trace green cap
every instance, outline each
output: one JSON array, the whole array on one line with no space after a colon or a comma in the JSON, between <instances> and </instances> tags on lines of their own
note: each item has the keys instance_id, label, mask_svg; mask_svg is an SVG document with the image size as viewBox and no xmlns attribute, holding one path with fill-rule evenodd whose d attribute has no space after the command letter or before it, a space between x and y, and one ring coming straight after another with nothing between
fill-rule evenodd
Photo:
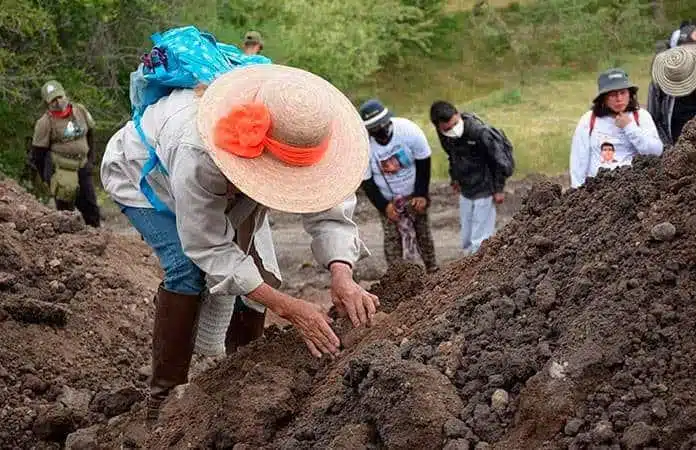
<instances>
[{"instance_id":1,"label":"green cap","mask_svg":"<svg viewBox=\"0 0 696 450\"><path fill-rule=\"evenodd\" d=\"M258 44L262 46L263 46L263 41L262 36L259 32L255 31L248 31L245 35L244 39L244 43L247 44Z\"/></svg>"},{"instance_id":2,"label":"green cap","mask_svg":"<svg viewBox=\"0 0 696 450\"><path fill-rule=\"evenodd\" d=\"M600 96L609 92L616 90L629 89L633 89L637 90L638 86L631 82L627 74L623 69L617 68L613 68L605 71L600 74L597 81L598 91L596 99Z\"/></svg>"},{"instance_id":3,"label":"green cap","mask_svg":"<svg viewBox=\"0 0 696 450\"><path fill-rule=\"evenodd\" d=\"M41 89L41 93L43 100L47 103L51 102L57 98L66 96L65 90L61 84L58 81L52 80L44 84Z\"/></svg>"}]
</instances>

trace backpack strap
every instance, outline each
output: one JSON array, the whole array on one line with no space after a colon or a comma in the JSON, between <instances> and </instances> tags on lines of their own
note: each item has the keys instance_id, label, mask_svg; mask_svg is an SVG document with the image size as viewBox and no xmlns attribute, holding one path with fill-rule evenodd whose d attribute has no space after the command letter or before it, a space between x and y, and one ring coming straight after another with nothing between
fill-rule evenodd
<instances>
[{"instance_id":1,"label":"backpack strap","mask_svg":"<svg viewBox=\"0 0 696 450\"><path fill-rule=\"evenodd\" d=\"M594 112L594 110L591 114L590 118L589 131L589 135L591 136L593 130L595 125L596 120L596 116Z\"/></svg>"},{"instance_id":2,"label":"backpack strap","mask_svg":"<svg viewBox=\"0 0 696 450\"><path fill-rule=\"evenodd\" d=\"M639 127L640 125L639 114L639 110L634 110L633 113L634 120Z\"/></svg>"},{"instance_id":3,"label":"backpack strap","mask_svg":"<svg viewBox=\"0 0 696 450\"><path fill-rule=\"evenodd\" d=\"M157 167L165 176L169 176L166 168L162 165L158 156L154 148L149 142L141 126L141 115L137 115L134 119L134 124L137 131L142 142L148 151L149 157L143 167L139 181L140 190L156 211L173 216L174 214L163 201L161 201L148 181L149 174Z\"/></svg>"}]
</instances>

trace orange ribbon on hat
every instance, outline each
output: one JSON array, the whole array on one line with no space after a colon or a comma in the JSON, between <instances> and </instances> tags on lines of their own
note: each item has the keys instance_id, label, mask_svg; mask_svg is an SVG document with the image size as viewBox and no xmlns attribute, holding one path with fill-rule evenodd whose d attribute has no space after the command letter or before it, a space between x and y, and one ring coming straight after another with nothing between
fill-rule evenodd
<instances>
[{"instance_id":1,"label":"orange ribbon on hat","mask_svg":"<svg viewBox=\"0 0 696 450\"><path fill-rule=\"evenodd\" d=\"M301 167L314 165L324 157L329 145L329 136L318 145L313 147L297 147L277 141L268 136L271 125L271 117L267 107L262 103L255 102L235 106L230 113L220 119L215 125L213 135L215 145L219 148L236 156L247 158L256 158L262 155L265 148L281 161L291 165Z\"/></svg>"}]
</instances>

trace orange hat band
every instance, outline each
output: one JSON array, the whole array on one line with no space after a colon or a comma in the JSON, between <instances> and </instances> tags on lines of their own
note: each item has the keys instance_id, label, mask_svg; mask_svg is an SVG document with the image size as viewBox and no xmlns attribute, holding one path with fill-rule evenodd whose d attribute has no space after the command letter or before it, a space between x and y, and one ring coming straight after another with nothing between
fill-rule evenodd
<instances>
[{"instance_id":1,"label":"orange hat band","mask_svg":"<svg viewBox=\"0 0 696 450\"><path fill-rule=\"evenodd\" d=\"M271 127L271 116L266 106L262 103L255 102L235 106L230 113L218 120L213 131L214 144L219 148L236 156L246 158L256 158L262 155L265 149L281 161L293 166L301 167L314 165L322 159L329 147L329 135L319 145L312 147L297 147L277 141L269 137L268 133Z\"/></svg>"}]
</instances>

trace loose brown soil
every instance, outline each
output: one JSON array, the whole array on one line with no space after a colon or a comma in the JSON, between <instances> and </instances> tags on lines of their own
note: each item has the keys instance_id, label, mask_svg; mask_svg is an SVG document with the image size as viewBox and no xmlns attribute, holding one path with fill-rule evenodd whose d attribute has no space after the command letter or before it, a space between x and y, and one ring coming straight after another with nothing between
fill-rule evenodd
<instances>
[{"instance_id":1,"label":"loose brown soil","mask_svg":"<svg viewBox=\"0 0 696 450\"><path fill-rule=\"evenodd\" d=\"M53 211L43 206L11 182L1 182L0 187L0 370L0 448L29 448L41 441L39 448L56 447L71 432L83 426L102 421L127 411L142 398L143 382L139 380L138 370L148 362L150 324L153 316L152 297L157 283L159 270L147 247L136 240L85 228L79 215Z\"/></svg>"},{"instance_id":2,"label":"loose brown soil","mask_svg":"<svg viewBox=\"0 0 696 450\"><path fill-rule=\"evenodd\" d=\"M689 449L696 445L696 314L694 269L696 265L696 122L690 122L679 144L659 158L636 158L633 167L604 172L581 189L565 192L551 180L537 180L511 222L474 257L459 259L431 277L412 266L397 267L372 288L384 299L384 309L370 329L353 329L340 317L334 325L344 344L337 359L313 360L294 330L270 327L264 337L202 374L176 392L165 407L157 429L145 430L136 385L138 366L145 363L151 306L145 300L156 285L156 271L129 273L121 248L143 248L141 244L111 237L104 247L98 244L107 233L74 230L57 222L51 230L70 229L51 238L38 233L50 219L6 220L0 241L3 254L4 309L1 386L10 398L13 429L2 423L8 449L26 446L40 438L57 442L78 425L96 425L71 436L69 448L198 448L202 449L423 448L469 449L644 448ZM70 406L58 407L54 386L65 385L98 393L88 404L88 418L76 422ZM69 282L71 270L88 268L94 276L82 288ZM28 412L36 402L52 406L35 418ZM35 235L24 237L18 223L29 224ZM39 340L56 335L51 353ZM144 314L139 320L123 306L125 302ZM115 364L122 347L129 351L124 364ZM131 410L105 423L106 416L120 413L132 404ZM73 292L66 307L62 294L64 288ZM22 194L3 194L15 204ZM65 285L51 292L51 280ZM67 368L70 359L82 372ZM48 324L25 324L38 318ZM62 263L51 270L54 257ZM125 329L135 330L128 341ZM35 274L33 267L49 267Z\"/></svg>"}]
</instances>

